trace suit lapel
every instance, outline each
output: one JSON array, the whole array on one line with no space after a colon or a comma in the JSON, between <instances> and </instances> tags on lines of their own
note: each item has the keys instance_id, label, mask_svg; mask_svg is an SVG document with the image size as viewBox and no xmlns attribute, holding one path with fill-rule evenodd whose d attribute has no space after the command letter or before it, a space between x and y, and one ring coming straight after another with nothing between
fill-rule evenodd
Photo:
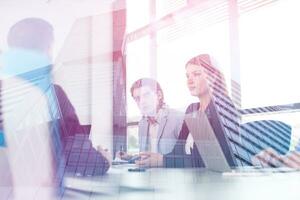
<instances>
[{"instance_id":1,"label":"suit lapel","mask_svg":"<svg viewBox=\"0 0 300 200\"><path fill-rule=\"evenodd\" d=\"M139 125L139 132L140 142L139 140L140 144L140 150L142 151L146 151L147 149L146 150L147 146L147 133L148 123L146 119L142 119L142 120Z\"/></svg>"},{"instance_id":2,"label":"suit lapel","mask_svg":"<svg viewBox=\"0 0 300 200\"><path fill-rule=\"evenodd\" d=\"M168 118L166 117L168 117L168 113L169 113L168 109L164 109L162 114L160 118L158 120L159 126L157 135L158 145L159 143L164 131Z\"/></svg>"}]
</instances>

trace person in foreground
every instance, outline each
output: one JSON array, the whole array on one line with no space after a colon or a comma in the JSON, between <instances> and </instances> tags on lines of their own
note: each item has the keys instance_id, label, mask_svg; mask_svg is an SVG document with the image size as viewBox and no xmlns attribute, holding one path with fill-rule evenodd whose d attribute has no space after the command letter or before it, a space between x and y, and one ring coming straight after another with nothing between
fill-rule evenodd
<instances>
[{"instance_id":1,"label":"person in foreground","mask_svg":"<svg viewBox=\"0 0 300 200\"><path fill-rule=\"evenodd\" d=\"M10 28L7 38L9 49L2 54L0 59L1 71L1 123L1 131L2 137L1 145L7 158L5 163L0 163L2 172L10 172L10 177L5 179L0 178L0 183L10 186L11 190L9 194L11 199L58 199L64 188L63 183L63 178L65 170L65 160L69 160L64 154L65 145L63 141L62 128L59 119L65 116L61 116L59 111L63 110L57 101L59 90L56 86L53 86L51 70L52 68L51 51L54 39L54 33L52 25L40 18L26 18L19 21ZM1 166L5 166L4 170ZM7 179L7 183L3 182Z\"/></svg>"}]
</instances>

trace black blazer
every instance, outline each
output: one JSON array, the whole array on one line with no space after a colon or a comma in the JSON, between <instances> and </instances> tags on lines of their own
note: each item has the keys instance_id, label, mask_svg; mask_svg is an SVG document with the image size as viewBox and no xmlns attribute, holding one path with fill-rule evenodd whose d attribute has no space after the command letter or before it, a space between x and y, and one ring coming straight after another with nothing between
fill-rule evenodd
<instances>
[{"instance_id":1,"label":"black blazer","mask_svg":"<svg viewBox=\"0 0 300 200\"><path fill-rule=\"evenodd\" d=\"M64 163L59 164L64 168L64 173L66 172L70 174L83 175L87 175L91 176L96 175L102 175L106 173L109 169L110 165L107 159L99 152L94 148L93 149L92 143L89 138L89 127L86 129L80 129L81 127L79 120L73 105L72 104L63 89L58 85L54 84L53 86L57 100L58 104L58 108L60 113L60 117L58 120L59 131L61 144L64 158Z\"/></svg>"},{"instance_id":2,"label":"black blazer","mask_svg":"<svg viewBox=\"0 0 300 200\"><path fill-rule=\"evenodd\" d=\"M190 155L186 154L185 150L186 140L190 132L185 122L184 122L181 129L178 140L172 152L166 155L164 155L163 160L164 167L171 168L179 168L200 167L205 167L204 163L195 144L194 143L193 148ZM193 112L197 110L199 110L200 104L201 103L193 103L188 106L185 113L188 114Z\"/></svg>"},{"instance_id":3,"label":"black blazer","mask_svg":"<svg viewBox=\"0 0 300 200\"><path fill-rule=\"evenodd\" d=\"M190 155L185 154L185 148L186 140L190 132L185 122L184 122L180 133L178 141L174 148L172 152L164 157L164 167L206 167L200 154L194 142L193 148ZM216 133L216 136L221 143L221 147L224 154L230 166L237 166L237 162L234 156L232 149L228 147L230 141L229 141L227 133L225 133L222 121L221 120L220 112L217 109L217 104L212 100L209 104L205 111L205 112L214 132ZM200 103L194 103L189 105L186 111L186 115L193 112L199 110ZM233 110L236 111L236 110L229 97L225 97ZM232 120L238 123L238 114L235 114ZM239 131L238 129L234 131L239 135Z\"/></svg>"}]
</instances>

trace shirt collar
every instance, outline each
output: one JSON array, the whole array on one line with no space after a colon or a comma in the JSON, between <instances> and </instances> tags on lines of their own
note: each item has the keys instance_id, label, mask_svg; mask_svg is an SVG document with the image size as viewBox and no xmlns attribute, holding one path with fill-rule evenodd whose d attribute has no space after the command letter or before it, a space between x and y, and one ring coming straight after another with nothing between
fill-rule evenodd
<instances>
[{"instance_id":1,"label":"shirt collar","mask_svg":"<svg viewBox=\"0 0 300 200\"><path fill-rule=\"evenodd\" d=\"M159 120L160 122L162 117L163 118L166 112L165 112L168 107L167 105L163 105L154 116L143 116L143 120L144 119L148 121L148 123L153 124L157 124L155 123L159 124Z\"/></svg>"}]
</instances>

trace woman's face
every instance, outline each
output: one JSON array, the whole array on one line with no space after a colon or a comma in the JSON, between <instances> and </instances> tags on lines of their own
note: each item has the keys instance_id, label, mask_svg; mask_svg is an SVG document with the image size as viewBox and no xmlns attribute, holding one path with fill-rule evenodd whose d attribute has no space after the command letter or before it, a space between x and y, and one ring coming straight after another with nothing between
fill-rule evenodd
<instances>
[{"instance_id":1,"label":"woman's face","mask_svg":"<svg viewBox=\"0 0 300 200\"><path fill-rule=\"evenodd\" d=\"M204 69L201 65L189 64L186 67L187 86L188 86L189 89L192 96L195 96L200 98L205 95L209 93L209 88L208 83L207 74Z\"/></svg>"}]
</instances>

